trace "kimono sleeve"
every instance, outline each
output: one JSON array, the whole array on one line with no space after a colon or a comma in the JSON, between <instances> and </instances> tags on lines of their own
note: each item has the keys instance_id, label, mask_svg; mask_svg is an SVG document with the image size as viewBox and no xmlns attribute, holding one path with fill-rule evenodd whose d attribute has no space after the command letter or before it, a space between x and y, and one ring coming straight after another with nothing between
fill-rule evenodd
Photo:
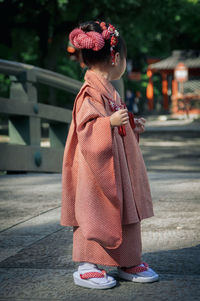
<instances>
[{"instance_id":1,"label":"kimono sleeve","mask_svg":"<svg viewBox=\"0 0 200 301\"><path fill-rule=\"evenodd\" d=\"M89 165L102 189L106 196L112 201L116 200L116 184L114 166L113 153L112 149L113 131L110 124L110 116L106 116L102 103L96 102L89 98L85 98L76 118L77 126L77 133L79 146L82 153L85 159Z\"/></svg>"},{"instance_id":2,"label":"kimono sleeve","mask_svg":"<svg viewBox=\"0 0 200 301\"><path fill-rule=\"evenodd\" d=\"M94 240L104 247L113 249L119 247L122 241L122 234L120 210L120 203L117 194L116 180L115 176L113 152L112 150L113 144L113 131L110 124L110 116L107 116L102 103L94 101L90 98L85 98L79 110L76 115L76 127L79 149L81 153L81 157L84 162L82 166L87 165L90 180L85 179L86 175L84 170L81 170L84 175L81 180L80 186L84 189L87 184L88 188L84 196L82 191L77 192L80 197L76 200L76 207L84 209L84 215L82 210L78 210L76 217L85 238L89 240Z\"/></svg>"}]
</instances>

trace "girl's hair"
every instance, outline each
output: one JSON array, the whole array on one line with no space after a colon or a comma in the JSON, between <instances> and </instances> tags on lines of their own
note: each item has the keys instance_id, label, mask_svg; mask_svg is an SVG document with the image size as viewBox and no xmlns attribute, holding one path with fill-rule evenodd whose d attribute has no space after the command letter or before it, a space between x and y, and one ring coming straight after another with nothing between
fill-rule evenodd
<instances>
[{"instance_id":1,"label":"girl's hair","mask_svg":"<svg viewBox=\"0 0 200 301\"><path fill-rule=\"evenodd\" d=\"M99 50L95 51L91 49L82 48L81 51L83 61L87 66L91 66L96 64L99 63L107 63L110 61L111 57L111 49L110 51L111 45L111 40L110 38L108 39L104 39L105 43L103 47ZM87 22L85 22L80 24L79 28L86 33L89 32L96 32L102 34L103 30L99 22L91 21ZM127 53L126 43L125 42L123 38L119 35L117 38L117 43L114 48L115 53L118 52L120 53L120 57L122 58L126 57ZM106 26L109 27L109 24L106 23Z\"/></svg>"}]
</instances>

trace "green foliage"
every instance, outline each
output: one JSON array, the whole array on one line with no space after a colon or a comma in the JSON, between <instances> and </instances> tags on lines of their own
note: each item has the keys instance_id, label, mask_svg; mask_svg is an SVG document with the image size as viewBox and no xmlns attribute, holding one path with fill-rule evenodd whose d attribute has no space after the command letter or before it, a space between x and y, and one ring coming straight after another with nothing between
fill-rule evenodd
<instances>
[{"instance_id":1,"label":"green foliage","mask_svg":"<svg viewBox=\"0 0 200 301\"><path fill-rule=\"evenodd\" d=\"M94 2L93 0L31 0L27 1L23 0L0 0L0 21L4 30L4 34L0 36L0 48L1 58L24 62L60 72L76 79L83 79L83 74L78 63L70 61L67 56L66 49L68 41L68 33L80 22L95 19L103 20L110 22L116 26L124 37L127 43L128 53L128 58L133 60L133 64L143 71L142 82L138 83L131 82L131 85L135 86L139 85L144 92L147 84L147 78L145 78L145 73L147 65L146 61L147 57L158 57L163 58L171 54L172 49L199 49L199 44L200 28L199 24L200 6L200 1L196 0L117 0L99 0Z\"/></svg>"},{"instance_id":2,"label":"green foliage","mask_svg":"<svg viewBox=\"0 0 200 301\"><path fill-rule=\"evenodd\" d=\"M9 0L10 6L3 5L6 1L1 0L0 4L2 13L10 15L7 21L11 28L10 34L13 46L13 56L20 58L23 51L22 58L28 62L32 60L39 63L41 54L48 46L48 38L53 37L58 31L66 33L66 37L73 26L81 21L91 19L104 19L117 25L127 41L129 58L140 57L148 55L159 56L163 56L168 55L173 48L195 48L199 47L198 42L200 31L199 22L200 6L200 2L196 0L139 0L108 0L102 0L96 1L95 6L93 0L87 0L83 1L77 0L32 0L28 1L22 0ZM41 36L41 27L45 27L47 30L46 36ZM41 42L41 38L47 39ZM27 50L28 55L24 55ZM9 12L6 8L10 8Z\"/></svg>"},{"instance_id":3,"label":"green foliage","mask_svg":"<svg viewBox=\"0 0 200 301\"><path fill-rule=\"evenodd\" d=\"M58 0L57 3L58 1L58 6L59 8L63 8L68 2L68 0Z\"/></svg>"}]
</instances>

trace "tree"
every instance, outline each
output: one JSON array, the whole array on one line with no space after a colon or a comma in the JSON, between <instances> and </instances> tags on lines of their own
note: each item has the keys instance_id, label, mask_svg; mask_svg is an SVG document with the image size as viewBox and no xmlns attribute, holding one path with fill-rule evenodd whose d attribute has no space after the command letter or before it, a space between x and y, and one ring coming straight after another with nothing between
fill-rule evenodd
<instances>
[{"instance_id":1,"label":"tree","mask_svg":"<svg viewBox=\"0 0 200 301\"><path fill-rule=\"evenodd\" d=\"M154 56L162 58L170 55L173 49L198 49L200 32L199 22L200 8L200 1L196 0L117 0L99 0L95 2L92 0L31 0L27 1L23 0L0 0L0 19L2 32L0 36L0 52L2 58L19 61L36 65L41 67L60 72L75 78L80 79L82 74L78 65L70 62L67 56L66 49L68 41L68 34L79 22L98 19L110 22L117 26L127 42L128 56L143 72L146 68L146 60L148 56Z\"/></svg>"}]
</instances>

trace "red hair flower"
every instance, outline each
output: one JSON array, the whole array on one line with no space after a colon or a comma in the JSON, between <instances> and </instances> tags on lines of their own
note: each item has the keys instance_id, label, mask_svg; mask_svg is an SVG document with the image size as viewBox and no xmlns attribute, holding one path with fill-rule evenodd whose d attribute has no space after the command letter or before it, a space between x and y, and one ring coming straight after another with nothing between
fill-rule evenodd
<instances>
[{"instance_id":1,"label":"red hair flower","mask_svg":"<svg viewBox=\"0 0 200 301\"><path fill-rule=\"evenodd\" d=\"M100 26L102 30L102 37L106 40L110 39L110 49L112 61L113 66L115 62L115 49L114 49L118 42L118 39L119 33L112 24L108 24L110 25L107 27L105 22L101 22L100 25Z\"/></svg>"},{"instance_id":2,"label":"red hair flower","mask_svg":"<svg viewBox=\"0 0 200 301\"><path fill-rule=\"evenodd\" d=\"M111 44L110 42L111 46L116 46L118 41L117 39L118 38L113 35L111 38Z\"/></svg>"},{"instance_id":3,"label":"red hair flower","mask_svg":"<svg viewBox=\"0 0 200 301\"><path fill-rule=\"evenodd\" d=\"M105 22L101 22L100 25L100 27L103 29L101 30L106 30L107 29L106 24Z\"/></svg>"},{"instance_id":4,"label":"red hair flower","mask_svg":"<svg viewBox=\"0 0 200 301\"><path fill-rule=\"evenodd\" d=\"M112 34L114 34L115 30L115 27L113 25L109 24L108 31Z\"/></svg>"}]
</instances>

